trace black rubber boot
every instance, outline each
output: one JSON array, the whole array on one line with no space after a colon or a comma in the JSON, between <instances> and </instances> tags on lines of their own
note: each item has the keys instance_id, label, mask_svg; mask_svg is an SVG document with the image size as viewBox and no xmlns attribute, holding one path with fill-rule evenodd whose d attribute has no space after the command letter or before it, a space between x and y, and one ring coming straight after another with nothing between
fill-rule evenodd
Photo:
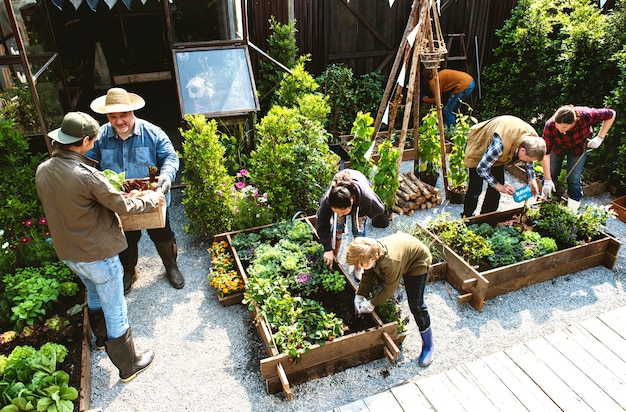
<instances>
[{"instance_id":1,"label":"black rubber boot","mask_svg":"<svg viewBox=\"0 0 626 412\"><path fill-rule=\"evenodd\" d=\"M95 345L97 350L104 350L107 339L107 331L105 319L102 309L94 311L88 311L89 323L92 331L96 338Z\"/></svg>"},{"instance_id":2,"label":"black rubber boot","mask_svg":"<svg viewBox=\"0 0 626 412\"><path fill-rule=\"evenodd\" d=\"M183 287L185 283L185 279L179 270L176 262L177 256L177 248L176 239L172 237L169 241L155 244L157 250L165 266L168 278L174 288L179 289Z\"/></svg>"},{"instance_id":3,"label":"black rubber boot","mask_svg":"<svg viewBox=\"0 0 626 412\"><path fill-rule=\"evenodd\" d=\"M106 350L112 362L119 370L119 376L122 382L128 382L136 377L137 374L143 371L150 365L154 358L154 353L151 349L138 355L135 350L131 329L129 328L124 335L106 342Z\"/></svg>"},{"instance_id":4,"label":"black rubber boot","mask_svg":"<svg viewBox=\"0 0 626 412\"><path fill-rule=\"evenodd\" d=\"M124 284L124 292L125 296L132 288L133 284L137 279L138 275L136 267L138 260L138 244L129 245L126 250L122 251L119 255L120 260L124 269L124 274L123 278Z\"/></svg>"}]
</instances>

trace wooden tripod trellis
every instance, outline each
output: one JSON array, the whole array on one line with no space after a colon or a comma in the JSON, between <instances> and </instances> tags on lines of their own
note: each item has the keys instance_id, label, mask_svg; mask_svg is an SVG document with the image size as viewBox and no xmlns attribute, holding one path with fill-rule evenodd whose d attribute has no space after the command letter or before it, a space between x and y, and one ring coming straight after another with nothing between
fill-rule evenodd
<instances>
[{"instance_id":1,"label":"wooden tripod trellis","mask_svg":"<svg viewBox=\"0 0 626 412\"><path fill-rule=\"evenodd\" d=\"M414 173L418 176L419 158L419 98L414 103L414 96L420 94L420 63L424 64L426 68L437 68L444 55L447 51L439 23L438 13L433 0L414 0L407 24L391 70L385 90L377 113L372 140L376 139L384 118L388 117L387 139L391 138L394 130L395 120L400 103L404 100L404 110L398 146L403 151L411 117L413 117L414 159ZM448 199L449 192L447 182L446 152L441 99L440 93L435 93L435 97L438 116L440 145L442 165L442 172L444 179L445 195ZM434 70L435 89L439 91L439 81L438 72ZM406 68L410 59L408 86L404 88L406 73ZM401 155L398 160L399 167L402 161Z\"/></svg>"}]
</instances>

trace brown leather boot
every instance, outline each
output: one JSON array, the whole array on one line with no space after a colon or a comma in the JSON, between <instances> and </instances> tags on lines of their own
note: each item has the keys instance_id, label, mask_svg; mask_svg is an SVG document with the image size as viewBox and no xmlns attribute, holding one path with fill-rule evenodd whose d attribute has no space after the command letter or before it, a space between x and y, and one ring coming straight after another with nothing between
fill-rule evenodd
<instances>
[{"instance_id":1,"label":"brown leather boot","mask_svg":"<svg viewBox=\"0 0 626 412\"><path fill-rule=\"evenodd\" d=\"M140 354L136 353L130 327L123 336L105 342L106 350L112 362L119 370L119 376L122 382L127 382L135 378L137 374L145 370L150 365L154 358L154 353L151 349Z\"/></svg>"},{"instance_id":2,"label":"brown leather boot","mask_svg":"<svg viewBox=\"0 0 626 412\"><path fill-rule=\"evenodd\" d=\"M119 255L120 260L124 269L124 274L123 278L124 284L124 296L132 289L133 283L138 279L138 273L136 267L138 260L138 244L133 245L129 245L126 250L122 251Z\"/></svg>"},{"instance_id":3,"label":"brown leather boot","mask_svg":"<svg viewBox=\"0 0 626 412\"><path fill-rule=\"evenodd\" d=\"M179 289L183 287L185 283L185 279L179 270L176 262L177 256L177 248L176 239L172 237L169 241L155 244L157 250L165 266L168 278L171 284L174 288Z\"/></svg>"},{"instance_id":4,"label":"brown leather boot","mask_svg":"<svg viewBox=\"0 0 626 412\"><path fill-rule=\"evenodd\" d=\"M97 350L101 350L105 349L105 343L108 339L107 335L107 331L105 319L102 309L94 311L89 310L88 312L89 324L94 335L96 339L95 344Z\"/></svg>"}]
</instances>

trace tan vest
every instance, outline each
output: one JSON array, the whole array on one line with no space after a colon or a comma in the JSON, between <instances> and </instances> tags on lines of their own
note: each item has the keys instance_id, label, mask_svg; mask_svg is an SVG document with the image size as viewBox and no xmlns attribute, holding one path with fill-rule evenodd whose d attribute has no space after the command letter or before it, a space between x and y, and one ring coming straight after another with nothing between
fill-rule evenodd
<instances>
[{"instance_id":1,"label":"tan vest","mask_svg":"<svg viewBox=\"0 0 626 412\"><path fill-rule=\"evenodd\" d=\"M470 130L466 147L466 152L464 162L467 167L472 168L476 168L486 151L496 132L502 140L504 148L502 156L494 163L494 166L499 166L511 163L517 150L527 135L539 136L532 126L517 117L508 115L503 115L474 125Z\"/></svg>"}]
</instances>

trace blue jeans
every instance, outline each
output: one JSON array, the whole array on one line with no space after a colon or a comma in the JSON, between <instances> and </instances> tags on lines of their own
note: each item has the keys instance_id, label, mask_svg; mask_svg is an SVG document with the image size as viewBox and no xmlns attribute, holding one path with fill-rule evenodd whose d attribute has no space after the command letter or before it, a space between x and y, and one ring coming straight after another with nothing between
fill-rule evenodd
<instances>
[{"instance_id":1,"label":"blue jeans","mask_svg":"<svg viewBox=\"0 0 626 412\"><path fill-rule=\"evenodd\" d=\"M430 319L428 310L424 300L424 294L427 277L427 273L419 276L404 276L404 284L407 295L407 299L409 307L420 331L421 332L427 329L430 325Z\"/></svg>"},{"instance_id":2,"label":"blue jeans","mask_svg":"<svg viewBox=\"0 0 626 412\"><path fill-rule=\"evenodd\" d=\"M350 215L351 219L351 226L353 237L366 237L366 228L367 218L366 216L362 217L363 219L363 230L359 232L358 223L357 225L358 219L355 215ZM345 226L345 222L346 216L342 216L338 217L337 226L337 233L343 233Z\"/></svg>"},{"instance_id":3,"label":"blue jeans","mask_svg":"<svg viewBox=\"0 0 626 412\"><path fill-rule=\"evenodd\" d=\"M444 119L445 126L449 127L450 126L455 124L456 120L455 113L458 109L460 105L460 101L465 101L472 92L475 86L475 82L473 80L468 87L463 91L458 94L452 93L442 111Z\"/></svg>"},{"instance_id":4,"label":"blue jeans","mask_svg":"<svg viewBox=\"0 0 626 412\"><path fill-rule=\"evenodd\" d=\"M77 274L85 286L87 291L87 304L90 311L96 311L102 309L105 319L107 330L107 337L109 340L114 339L123 335L129 327L127 313L127 305L124 297L123 284L123 268L117 255L110 257L99 261L89 262L83 262L65 261L69 268Z\"/></svg>"},{"instance_id":5,"label":"blue jeans","mask_svg":"<svg viewBox=\"0 0 626 412\"><path fill-rule=\"evenodd\" d=\"M578 160L582 157L582 159L568 177L567 180L567 188L568 198L569 198L575 201L581 201L583 196L582 187L582 174L587 153L585 150L582 155L578 156L568 155L558 155L554 153L550 153L550 172L555 185L557 180L558 180L564 159L567 157L566 168L568 174Z\"/></svg>"}]
</instances>

